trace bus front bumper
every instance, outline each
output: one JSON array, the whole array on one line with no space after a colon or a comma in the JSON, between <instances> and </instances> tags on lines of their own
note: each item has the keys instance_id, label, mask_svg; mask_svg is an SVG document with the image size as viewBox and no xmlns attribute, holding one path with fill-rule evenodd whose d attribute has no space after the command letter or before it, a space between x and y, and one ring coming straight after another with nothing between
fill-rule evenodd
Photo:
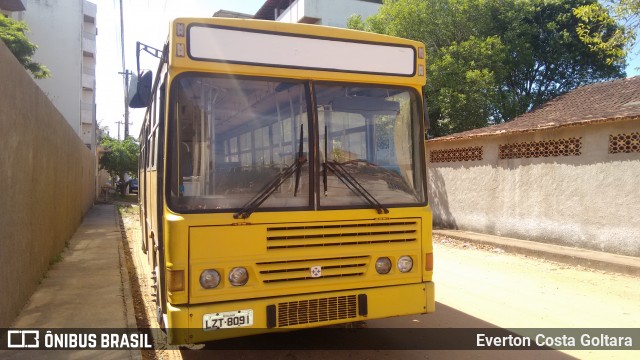
<instances>
[{"instance_id":1,"label":"bus front bumper","mask_svg":"<svg viewBox=\"0 0 640 360\"><path fill-rule=\"evenodd\" d=\"M399 316L435 312L434 282L423 283L374 288L308 294L195 305L169 306L167 312L169 328L167 332L169 344L191 344L276 331L284 331ZM239 311L245 314L250 310L252 325L225 329L204 329L205 319L217 314L231 314Z\"/></svg>"}]
</instances>

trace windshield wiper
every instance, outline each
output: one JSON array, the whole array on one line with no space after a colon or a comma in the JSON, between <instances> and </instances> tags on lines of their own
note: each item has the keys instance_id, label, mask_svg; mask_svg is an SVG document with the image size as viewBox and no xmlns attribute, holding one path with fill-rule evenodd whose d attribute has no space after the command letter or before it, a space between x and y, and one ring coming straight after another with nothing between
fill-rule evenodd
<instances>
[{"instance_id":1,"label":"windshield wiper","mask_svg":"<svg viewBox=\"0 0 640 360\"><path fill-rule=\"evenodd\" d=\"M295 172L296 176L294 194L296 197L299 184L300 175L302 166L308 160L304 157L303 148L303 125L301 124L299 148L297 159L289 166L281 172L271 181L267 184L248 202L241 208L241 210L232 216L236 219L246 219L283 183Z\"/></svg>"},{"instance_id":2,"label":"windshield wiper","mask_svg":"<svg viewBox=\"0 0 640 360\"><path fill-rule=\"evenodd\" d=\"M325 172L327 167L329 169L335 174L337 178L345 184L350 190L364 198L379 214L388 214L389 210L376 200L375 197L368 192L341 164L334 160L330 161L325 161ZM326 186L325 188L325 196L326 194Z\"/></svg>"}]
</instances>

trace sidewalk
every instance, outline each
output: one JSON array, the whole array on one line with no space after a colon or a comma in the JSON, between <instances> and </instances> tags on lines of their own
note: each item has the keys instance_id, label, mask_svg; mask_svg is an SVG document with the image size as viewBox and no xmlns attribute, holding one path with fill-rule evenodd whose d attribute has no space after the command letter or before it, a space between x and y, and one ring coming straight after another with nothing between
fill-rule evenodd
<instances>
[{"instance_id":1,"label":"sidewalk","mask_svg":"<svg viewBox=\"0 0 640 360\"><path fill-rule=\"evenodd\" d=\"M502 249L507 252L537 257L549 260L596 269L604 271L616 272L634 276L640 276L640 258L582 249L543 243L489 235L459 230L439 229L434 229L432 234L448 237L467 242L487 245Z\"/></svg>"},{"instance_id":2,"label":"sidewalk","mask_svg":"<svg viewBox=\"0 0 640 360\"><path fill-rule=\"evenodd\" d=\"M62 260L51 268L14 323L12 328L90 328L137 329L123 248L122 239L114 205L95 205L85 216L84 220L70 241L69 247L64 251ZM88 358L141 359L140 350L45 350L39 351L25 350L3 352L0 357L13 359L28 358L67 359L71 357L75 359Z\"/></svg>"}]
</instances>

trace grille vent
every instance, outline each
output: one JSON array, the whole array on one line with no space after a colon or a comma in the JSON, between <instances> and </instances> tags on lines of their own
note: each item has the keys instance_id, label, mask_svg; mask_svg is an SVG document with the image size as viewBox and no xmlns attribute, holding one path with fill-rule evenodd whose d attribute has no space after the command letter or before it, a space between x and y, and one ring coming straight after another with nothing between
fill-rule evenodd
<instances>
[{"instance_id":1,"label":"grille vent","mask_svg":"<svg viewBox=\"0 0 640 360\"><path fill-rule=\"evenodd\" d=\"M417 222L393 222L377 223L365 223L325 225L278 227L267 228L267 250L273 250L293 248L304 248L339 246L348 246L412 242L417 240Z\"/></svg>"},{"instance_id":2,"label":"grille vent","mask_svg":"<svg viewBox=\"0 0 640 360\"><path fill-rule=\"evenodd\" d=\"M285 261L263 262L256 264L263 283L272 283L289 281L310 280L315 280L325 278L331 278L357 276L363 275L366 270L369 260L369 256L353 256L347 257L301 260ZM321 276L313 277L311 273L311 267L321 267Z\"/></svg>"},{"instance_id":3,"label":"grille vent","mask_svg":"<svg viewBox=\"0 0 640 360\"><path fill-rule=\"evenodd\" d=\"M284 327L302 324L325 322L335 320L354 318L357 316L357 304L356 295L343 296L324 298L282 303L277 304L277 315L278 327Z\"/></svg>"}]
</instances>

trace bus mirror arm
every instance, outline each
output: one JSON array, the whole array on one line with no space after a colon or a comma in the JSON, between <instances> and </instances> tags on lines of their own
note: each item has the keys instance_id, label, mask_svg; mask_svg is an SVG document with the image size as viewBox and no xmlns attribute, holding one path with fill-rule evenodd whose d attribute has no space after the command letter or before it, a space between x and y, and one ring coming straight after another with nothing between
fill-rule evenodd
<instances>
[{"instance_id":1,"label":"bus mirror arm","mask_svg":"<svg viewBox=\"0 0 640 360\"><path fill-rule=\"evenodd\" d=\"M132 77L129 86L127 97L128 106L132 108L144 108L148 107L151 101L151 96L153 84L153 75L151 71L147 70L140 70L140 54L141 50L150 54L157 58L161 59L161 64L164 58L164 52L143 43L137 42L136 47L136 52L137 72Z\"/></svg>"},{"instance_id":2,"label":"bus mirror arm","mask_svg":"<svg viewBox=\"0 0 640 360\"><path fill-rule=\"evenodd\" d=\"M140 74L140 51L142 50L146 52L159 59L162 59L163 55L163 51L142 43L138 41L136 44L136 52L137 70L137 74Z\"/></svg>"}]
</instances>

